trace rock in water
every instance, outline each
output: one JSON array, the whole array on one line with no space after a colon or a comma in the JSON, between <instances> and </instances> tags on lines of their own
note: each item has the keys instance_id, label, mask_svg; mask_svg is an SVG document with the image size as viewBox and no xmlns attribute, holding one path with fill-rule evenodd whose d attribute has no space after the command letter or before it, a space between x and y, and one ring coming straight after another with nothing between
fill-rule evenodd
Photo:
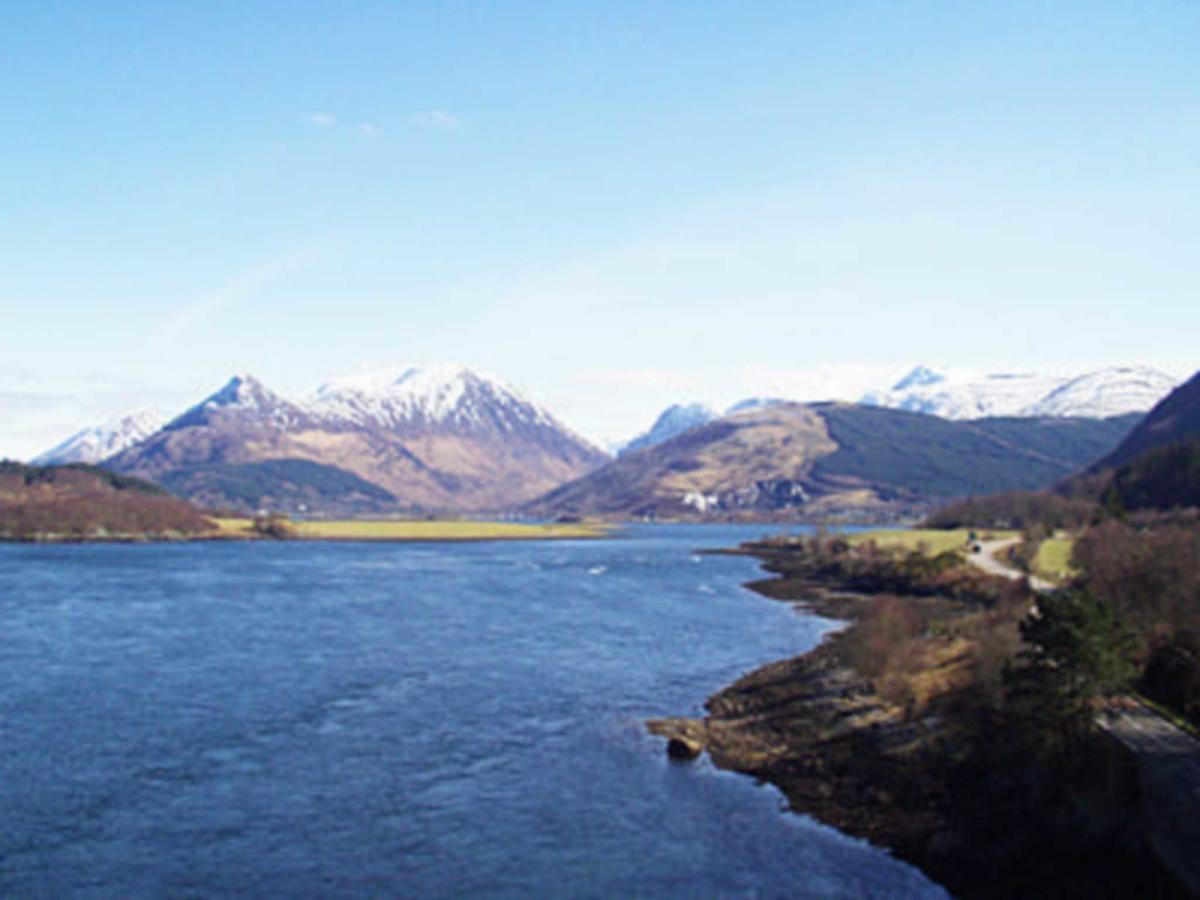
<instances>
[{"instance_id":1,"label":"rock in water","mask_svg":"<svg viewBox=\"0 0 1200 900\"><path fill-rule=\"evenodd\" d=\"M670 738L667 745L667 754L671 759L683 761L689 761L698 757L702 749L702 745L691 738L676 736Z\"/></svg>"}]
</instances>

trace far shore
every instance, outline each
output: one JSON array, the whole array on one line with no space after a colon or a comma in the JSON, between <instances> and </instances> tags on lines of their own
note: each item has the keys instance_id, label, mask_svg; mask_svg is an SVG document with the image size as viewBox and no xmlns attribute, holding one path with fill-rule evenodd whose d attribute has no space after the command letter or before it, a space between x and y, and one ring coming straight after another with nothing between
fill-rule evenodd
<instances>
[{"instance_id":1,"label":"far shore","mask_svg":"<svg viewBox=\"0 0 1200 900\"><path fill-rule=\"evenodd\" d=\"M106 543L173 543L219 541L326 541L349 542L461 542L596 539L611 536L618 527L605 523L583 522L528 523L480 520L336 520L284 521L271 532L257 527L254 518L213 518L216 529L191 533L173 532L128 534L114 533L72 534L46 533L20 538L0 538L0 542L50 544Z\"/></svg>"},{"instance_id":2,"label":"far shore","mask_svg":"<svg viewBox=\"0 0 1200 900\"><path fill-rule=\"evenodd\" d=\"M275 535L261 533L251 518L218 518L219 537L234 539L260 539L391 542L496 541L600 538L610 535L614 529L608 525L590 522L570 522L536 523L462 519L431 520L315 520L286 522L283 532Z\"/></svg>"}]
</instances>

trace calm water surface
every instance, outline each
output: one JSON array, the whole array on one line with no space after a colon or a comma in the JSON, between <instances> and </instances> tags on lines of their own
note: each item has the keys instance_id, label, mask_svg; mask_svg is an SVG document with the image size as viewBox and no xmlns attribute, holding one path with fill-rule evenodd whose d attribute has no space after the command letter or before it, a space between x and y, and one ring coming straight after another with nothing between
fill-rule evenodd
<instances>
[{"instance_id":1,"label":"calm water surface","mask_svg":"<svg viewBox=\"0 0 1200 900\"><path fill-rule=\"evenodd\" d=\"M945 896L918 873L882 852L801 817L782 814L779 793L706 764L671 765L640 723L647 716L698 713L705 697L753 666L809 648L829 625L741 589L757 570L749 559L694 556L694 548L725 546L763 529L657 527L598 542L446 544L218 544L131 546L0 547L0 896L465 896Z\"/></svg>"}]
</instances>

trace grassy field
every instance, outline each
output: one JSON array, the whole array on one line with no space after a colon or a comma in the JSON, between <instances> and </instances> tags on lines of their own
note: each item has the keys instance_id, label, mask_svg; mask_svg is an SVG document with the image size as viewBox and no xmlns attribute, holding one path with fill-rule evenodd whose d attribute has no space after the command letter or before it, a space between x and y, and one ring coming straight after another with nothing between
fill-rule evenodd
<instances>
[{"instance_id":1,"label":"grassy field","mask_svg":"<svg viewBox=\"0 0 1200 900\"><path fill-rule=\"evenodd\" d=\"M931 553L936 554L950 550L966 548L970 533L968 529L948 530L918 529L906 529L902 530L883 530L862 532L848 537L852 544L860 544L873 541L880 546L898 547L908 550L916 550L923 544ZM998 531L979 532L979 537L989 539L1000 539L1018 536L1016 532Z\"/></svg>"},{"instance_id":2,"label":"grassy field","mask_svg":"<svg viewBox=\"0 0 1200 900\"><path fill-rule=\"evenodd\" d=\"M1070 564L1070 558L1074 542L1072 537L1052 537L1042 542L1032 564L1035 573L1051 581L1065 581L1074 574Z\"/></svg>"},{"instance_id":3,"label":"grassy field","mask_svg":"<svg viewBox=\"0 0 1200 900\"><path fill-rule=\"evenodd\" d=\"M289 523L297 538L318 540L412 541L499 540L588 538L601 537L610 532L607 526L587 523L553 524L536 524L467 520L328 520ZM220 535L231 537L254 537L252 519L216 519Z\"/></svg>"}]
</instances>

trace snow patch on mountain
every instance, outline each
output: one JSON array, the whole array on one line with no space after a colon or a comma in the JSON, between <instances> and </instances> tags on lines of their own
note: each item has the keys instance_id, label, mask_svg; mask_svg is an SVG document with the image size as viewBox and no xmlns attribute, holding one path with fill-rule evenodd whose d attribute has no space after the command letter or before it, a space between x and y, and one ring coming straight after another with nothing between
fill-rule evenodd
<instances>
[{"instance_id":1,"label":"snow patch on mountain","mask_svg":"<svg viewBox=\"0 0 1200 900\"><path fill-rule=\"evenodd\" d=\"M83 429L31 461L38 465L59 465L73 463L97 463L122 451L160 430L167 420L167 416L157 409L142 409Z\"/></svg>"},{"instance_id":2,"label":"snow patch on mountain","mask_svg":"<svg viewBox=\"0 0 1200 900\"><path fill-rule=\"evenodd\" d=\"M281 429L294 428L305 420L305 413L300 407L269 389L259 380L248 374L236 374L223 387L164 426L166 430L176 430L188 427L209 424L214 416L232 417L259 425L268 425Z\"/></svg>"},{"instance_id":3,"label":"snow patch on mountain","mask_svg":"<svg viewBox=\"0 0 1200 900\"><path fill-rule=\"evenodd\" d=\"M649 430L629 441L617 454L623 456L661 443L683 432L718 418L719 414L710 406L704 403L694 402L672 405L660 414Z\"/></svg>"},{"instance_id":4,"label":"snow patch on mountain","mask_svg":"<svg viewBox=\"0 0 1200 900\"><path fill-rule=\"evenodd\" d=\"M511 431L517 428L532 427L565 430L545 409L496 377L460 366L381 370L339 377L321 385L305 405L312 415L326 421L378 426L394 430L434 427Z\"/></svg>"},{"instance_id":5,"label":"snow patch on mountain","mask_svg":"<svg viewBox=\"0 0 1200 900\"><path fill-rule=\"evenodd\" d=\"M1177 386L1178 380L1149 367L1129 367L1104 369L1069 380L1026 411L1027 415L1070 417L1107 417L1149 410Z\"/></svg>"},{"instance_id":6,"label":"snow patch on mountain","mask_svg":"<svg viewBox=\"0 0 1200 900\"><path fill-rule=\"evenodd\" d=\"M940 373L919 365L889 390L870 392L861 398L861 403L957 419L1009 416L1105 417L1148 410L1176 385L1176 379L1147 367L1109 368L1074 377L1029 373L974 375Z\"/></svg>"}]
</instances>

